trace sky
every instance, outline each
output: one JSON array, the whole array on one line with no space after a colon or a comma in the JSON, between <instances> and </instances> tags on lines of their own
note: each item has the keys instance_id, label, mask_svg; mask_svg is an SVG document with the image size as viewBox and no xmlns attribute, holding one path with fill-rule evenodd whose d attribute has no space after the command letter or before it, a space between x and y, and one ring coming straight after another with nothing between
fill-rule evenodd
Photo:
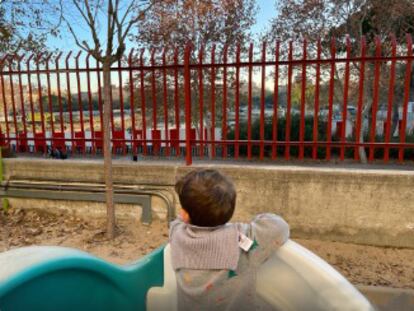
<instances>
[{"instance_id":1,"label":"sky","mask_svg":"<svg viewBox=\"0 0 414 311\"><path fill-rule=\"evenodd\" d=\"M275 4L276 0L255 0L258 6L258 10L256 20L256 24L252 28L253 34L258 34L264 31L268 26L270 21L276 14ZM63 38L54 38L53 36L49 36L48 44L51 48L56 49L63 51L75 50L79 50L74 41L72 36L69 32L61 37ZM79 28L75 31L84 32L86 31L80 28ZM85 32L85 36L81 36L87 39L87 34Z\"/></svg>"},{"instance_id":2,"label":"sky","mask_svg":"<svg viewBox=\"0 0 414 311\"><path fill-rule=\"evenodd\" d=\"M266 27L268 27L270 20L276 16L275 0L256 0L257 3L259 7L258 15L257 13L256 25L253 26L252 31L255 33L259 33L266 29Z\"/></svg>"},{"instance_id":3,"label":"sky","mask_svg":"<svg viewBox=\"0 0 414 311\"><path fill-rule=\"evenodd\" d=\"M270 20L276 16L275 0L255 0L258 6L258 10L256 18L256 24L252 28L253 35L257 34L257 35L266 30L269 25ZM71 34L68 31L66 34L62 34L62 38L56 38L52 36L49 36L48 45L50 48L59 50L64 52L73 51L75 52L80 50L75 43ZM72 26L74 26L75 30L82 39L91 40L86 28L76 27L76 17L72 17ZM258 83L261 77L260 72L254 72L252 80ZM79 64L82 69L85 65L85 52L79 60ZM96 81L92 78L91 87L94 91L97 86ZM127 43L127 52L133 47L133 43ZM75 79L71 84L75 90L76 85ZM116 81L117 81L116 73L113 74ZM75 78L74 74L71 78ZM72 60L72 65L74 64ZM91 64L95 62L92 61Z\"/></svg>"}]
</instances>

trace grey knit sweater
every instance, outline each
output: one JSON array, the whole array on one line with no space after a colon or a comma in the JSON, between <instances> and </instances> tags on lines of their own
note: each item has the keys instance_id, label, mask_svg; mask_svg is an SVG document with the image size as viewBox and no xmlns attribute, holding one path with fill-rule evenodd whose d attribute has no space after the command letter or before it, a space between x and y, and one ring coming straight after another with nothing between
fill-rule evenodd
<instances>
[{"instance_id":1,"label":"grey knit sweater","mask_svg":"<svg viewBox=\"0 0 414 311\"><path fill-rule=\"evenodd\" d=\"M256 276L257 268L280 246L289 238L289 228L286 222L279 216L272 214L259 214L250 224L238 223L229 223L225 225L211 228L199 227L187 224L178 219L172 222L170 228L170 237L172 260L172 265L176 272L178 301L178 310L227 310L271 310L272 308L256 297ZM243 250L239 245L239 238L244 235L253 242L248 251Z\"/></svg>"}]
</instances>

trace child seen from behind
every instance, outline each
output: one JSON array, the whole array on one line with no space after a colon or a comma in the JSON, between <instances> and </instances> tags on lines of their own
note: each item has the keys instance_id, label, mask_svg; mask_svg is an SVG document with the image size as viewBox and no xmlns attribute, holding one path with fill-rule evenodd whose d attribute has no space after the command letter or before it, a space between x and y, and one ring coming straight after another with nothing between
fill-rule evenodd
<instances>
[{"instance_id":1,"label":"child seen from behind","mask_svg":"<svg viewBox=\"0 0 414 311\"><path fill-rule=\"evenodd\" d=\"M176 183L175 189L179 197L182 209L179 217L170 224L170 238L172 263L177 279L178 310L265 310L272 309L256 297L256 273L259 266L279 247L289 238L289 228L286 222L279 216L267 213L258 215L249 223L229 223L235 209L236 193L233 183L225 176L216 170L210 169L203 169L190 172Z\"/></svg>"}]
</instances>

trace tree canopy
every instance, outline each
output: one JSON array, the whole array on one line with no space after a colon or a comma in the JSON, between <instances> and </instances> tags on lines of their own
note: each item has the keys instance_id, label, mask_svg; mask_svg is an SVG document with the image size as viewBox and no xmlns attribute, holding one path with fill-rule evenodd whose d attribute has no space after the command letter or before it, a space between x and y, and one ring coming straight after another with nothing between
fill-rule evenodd
<instances>
[{"instance_id":1,"label":"tree canopy","mask_svg":"<svg viewBox=\"0 0 414 311\"><path fill-rule=\"evenodd\" d=\"M404 38L406 33L414 34L414 21L412 17L414 13L414 2L411 0L389 0L385 2L381 0L328 0L324 1L304 0L287 0L285 1L277 1L276 5L278 13L276 17L272 20L270 29L267 34L269 38L285 40L307 38L315 42L319 38L324 41L329 40L332 36L342 40L348 34L352 38L358 38L364 35L370 39L377 35L384 37L388 37L392 32L399 38Z\"/></svg>"},{"instance_id":2,"label":"tree canopy","mask_svg":"<svg viewBox=\"0 0 414 311\"><path fill-rule=\"evenodd\" d=\"M19 53L23 51L38 52L47 48L45 45L47 37L51 35L56 36L58 31L49 19L43 16L48 13L47 1L13 0L3 0L0 4L0 54L10 54Z\"/></svg>"},{"instance_id":3,"label":"tree canopy","mask_svg":"<svg viewBox=\"0 0 414 311\"><path fill-rule=\"evenodd\" d=\"M238 42L244 43L250 36L250 28L255 22L257 7L255 0L165 0L156 2L153 6L147 13L144 18L138 21L136 35L132 36L138 44L143 47L161 48L166 47L183 47L190 40L196 47L205 46L213 43L221 45Z\"/></svg>"}]
</instances>

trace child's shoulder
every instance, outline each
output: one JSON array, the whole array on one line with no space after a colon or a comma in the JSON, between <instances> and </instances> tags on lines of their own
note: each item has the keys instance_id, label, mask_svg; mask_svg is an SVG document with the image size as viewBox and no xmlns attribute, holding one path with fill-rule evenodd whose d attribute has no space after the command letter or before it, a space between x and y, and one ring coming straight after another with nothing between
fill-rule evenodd
<instances>
[{"instance_id":1,"label":"child's shoulder","mask_svg":"<svg viewBox=\"0 0 414 311\"><path fill-rule=\"evenodd\" d=\"M241 222L229 223L229 224L237 226L239 228L246 228L252 226L283 226L287 225L286 221L280 216L276 214L270 213L260 213L255 216L251 221L247 223Z\"/></svg>"},{"instance_id":2,"label":"child's shoulder","mask_svg":"<svg viewBox=\"0 0 414 311\"><path fill-rule=\"evenodd\" d=\"M239 231L247 236L247 237L255 239L272 239L276 238L282 241L286 241L289 236L289 226L285 220L281 217L275 214L269 213L262 213L257 215L253 218L251 222L247 223L233 223L237 227Z\"/></svg>"}]
</instances>

